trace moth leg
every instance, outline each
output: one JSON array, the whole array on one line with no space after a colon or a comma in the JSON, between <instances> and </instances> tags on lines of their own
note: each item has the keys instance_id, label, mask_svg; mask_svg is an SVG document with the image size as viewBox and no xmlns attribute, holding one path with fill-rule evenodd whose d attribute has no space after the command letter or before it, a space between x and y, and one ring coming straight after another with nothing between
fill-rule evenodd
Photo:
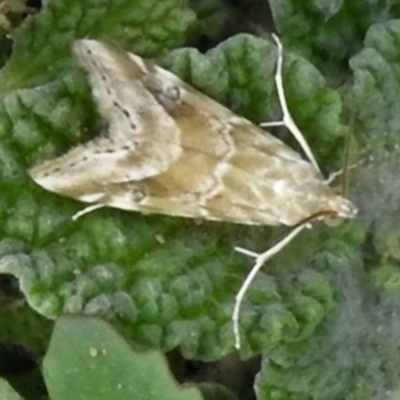
<instances>
[{"instance_id":1,"label":"moth leg","mask_svg":"<svg viewBox=\"0 0 400 400\"><path fill-rule=\"evenodd\" d=\"M327 179L324 180L324 183L325 181L327 185L329 185L338 177L342 175L342 174L346 171L342 168L337 171L330 173Z\"/></svg>"},{"instance_id":2,"label":"moth leg","mask_svg":"<svg viewBox=\"0 0 400 400\"><path fill-rule=\"evenodd\" d=\"M96 203L92 205L91 205L76 213L72 216L72 220L75 221L84 215L89 213L95 210L102 208L106 206L106 204L100 203Z\"/></svg>"},{"instance_id":3,"label":"moth leg","mask_svg":"<svg viewBox=\"0 0 400 400\"><path fill-rule=\"evenodd\" d=\"M330 174L326 180L324 180L328 185L332 183L335 179L346 172L359 166L365 160L361 160L344 168L342 168L337 171L330 173Z\"/></svg>"},{"instance_id":4,"label":"moth leg","mask_svg":"<svg viewBox=\"0 0 400 400\"><path fill-rule=\"evenodd\" d=\"M313 164L317 171L321 171L320 170L313 154L307 142L299 129L295 123L289 111L286 100L284 90L282 78L283 50L282 44L279 38L275 34L271 34L277 46L278 51L276 72L275 79L279 100L283 115L282 121L274 122L270 122L259 124L263 127L280 126L285 126L292 134L300 145L303 150L311 163Z\"/></svg>"},{"instance_id":5,"label":"moth leg","mask_svg":"<svg viewBox=\"0 0 400 400\"><path fill-rule=\"evenodd\" d=\"M256 259L255 263L238 292L235 298L235 303L232 315L233 331L235 342L235 348L240 350L241 343L239 325L239 319L240 309L244 296L246 293L254 278L266 261L267 261L284 248L295 237L305 228L309 225L308 221L294 228L287 236L285 236L282 240L266 251L262 253L255 253L240 247L235 247L235 250Z\"/></svg>"}]
</instances>

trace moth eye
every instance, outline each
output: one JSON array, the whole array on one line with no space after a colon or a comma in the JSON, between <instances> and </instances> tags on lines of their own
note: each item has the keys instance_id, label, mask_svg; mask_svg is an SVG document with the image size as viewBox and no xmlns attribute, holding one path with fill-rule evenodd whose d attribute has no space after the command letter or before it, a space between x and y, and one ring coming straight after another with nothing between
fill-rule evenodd
<instances>
[{"instance_id":1,"label":"moth eye","mask_svg":"<svg viewBox=\"0 0 400 400\"><path fill-rule=\"evenodd\" d=\"M170 86L166 88L165 92L165 96L166 96L171 100L176 101L180 100L181 96L181 92L179 87L177 86Z\"/></svg>"},{"instance_id":2,"label":"moth eye","mask_svg":"<svg viewBox=\"0 0 400 400\"><path fill-rule=\"evenodd\" d=\"M177 86L169 86L163 91L163 95L167 98L172 101L176 101L180 100L181 96L181 92L179 87Z\"/></svg>"},{"instance_id":3,"label":"moth eye","mask_svg":"<svg viewBox=\"0 0 400 400\"><path fill-rule=\"evenodd\" d=\"M181 91L179 87L175 86L169 86L160 92L155 94L155 96L159 103L168 110L169 109L171 109L176 106L176 103L181 100Z\"/></svg>"}]
</instances>

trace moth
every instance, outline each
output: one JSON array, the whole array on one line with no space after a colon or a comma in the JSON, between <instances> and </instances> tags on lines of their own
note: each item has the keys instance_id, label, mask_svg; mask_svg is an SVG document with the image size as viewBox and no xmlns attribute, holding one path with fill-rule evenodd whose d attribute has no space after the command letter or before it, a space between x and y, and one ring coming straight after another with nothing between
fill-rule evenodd
<instances>
[{"instance_id":1,"label":"moth","mask_svg":"<svg viewBox=\"0 0 400 400\"><path fill-rule=\"evenodd\" d=\"M307 224L301 222L317 217L322 220L326 215L352 219L358 211L350 201L334 192L323 178L308 146L292 119L286 105L281 79L282 59L282 46L274 35L278 48L277 86L284 117L280 124L286 125L298 139L309 159L305 159L277 138L198 91L170 72L136 55L100 41L86 39L75 42L73 51L80 65L87 71L95 100L108 127L102 135L69 151L64 155L33 167L29 172L34 181L47 190L88 203L88 207L76 214L76 218L94 209L107 206L125 210L252 225L286 225L295 228L286 239L265 253L257 254L240 249L263 263L297 234ZM241 299L239 292L233 319L236 326ZM238 342L238 327L234 326L235 336Z\"/></svg>"}]
</instances>

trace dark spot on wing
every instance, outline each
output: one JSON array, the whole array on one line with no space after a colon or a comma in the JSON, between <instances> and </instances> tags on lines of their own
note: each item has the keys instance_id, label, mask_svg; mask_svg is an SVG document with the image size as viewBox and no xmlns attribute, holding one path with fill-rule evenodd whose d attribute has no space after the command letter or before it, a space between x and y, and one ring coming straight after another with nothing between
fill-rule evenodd
<instances>
[{"instance_id":1,"label":"dark spot on wing","mask_svg":"<svg viewBox=\"0 0 400 400\"><path fill-rule=\"evenodd\" d=\"M146 196L146 193L144 191L136 189L137 190L133 190L132 195L132 200L137 203L142 201Z\"/></svg>"},{"instance_id":2,"label":"dark spot on wing","mask_svg":"<svg viewBox=\"0 0 400 400\"><path fill-rule=\"evenodd\" d=\"M54 173L60 172L61 170L61 168L59 167L57 167L43 174L44 177L47 177Z\"/></svg>"},{"instance_id":3,"label":"dark spot on wing","mask_svg":"<svg viewBox=\"0 0 400 400\"><path fill-rule=\"evenodd\" d=\"M121 110L121 111L127 118L131 119L131 115L129 111L121 106L121 104L114 100L112 104L117 108ZM132 121L130 124L130 127L132 130L136 130L136 126ZM111 93L112 92L108 93L111 94ZM108 92L108 89L107 90Z\"/></svg>"}]
</instances>

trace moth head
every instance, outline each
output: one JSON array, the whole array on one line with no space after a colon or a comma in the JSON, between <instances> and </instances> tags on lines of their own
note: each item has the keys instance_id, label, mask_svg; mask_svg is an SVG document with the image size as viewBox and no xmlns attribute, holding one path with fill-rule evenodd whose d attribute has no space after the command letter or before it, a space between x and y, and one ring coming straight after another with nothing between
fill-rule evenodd
<instances>
[{"instance_id":1,"label":"moth head","mask_svg":"<svg viewBox=\"0 0 400 400\"><path fill-rule=\"evenodd\" d=\"M341 196L337 195L332 198L329 202L328 206L331 211L324 219L325 223L330 226L336 226L340 224L344 219L351 219L355 218L358 213L357 207L349 200Z\"/></svg>"}]
</instances>

